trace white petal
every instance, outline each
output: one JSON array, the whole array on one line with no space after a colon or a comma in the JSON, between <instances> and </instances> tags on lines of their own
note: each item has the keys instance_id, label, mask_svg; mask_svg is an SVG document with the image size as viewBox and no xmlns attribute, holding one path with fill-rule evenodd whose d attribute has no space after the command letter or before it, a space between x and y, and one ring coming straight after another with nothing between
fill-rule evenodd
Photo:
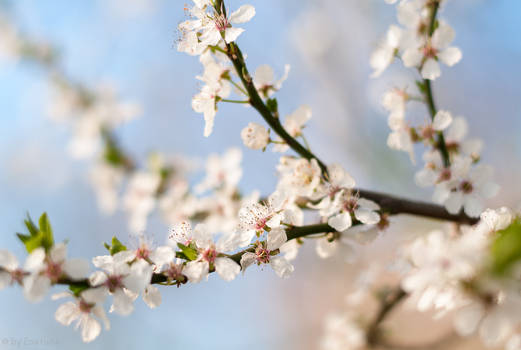
<instances>
[{"instance_id":1,"label":"white petal","mask_svg":"<svg viewBox=\"0 0 521 350\"><path fill-rule=\"evenodd\" d=\"M273 84L274 79L274 73L272 68L268 65L260 65L255 72L254 77L254 83L257 88L261 88L264 86Z\"/></svg>"},{"instance_id":2,"label":"white petal","mask_svg":"<svg viewBox=\"0 0 521 350\"><path fill-rule=\"evenodd\" d=\"M380 221L380 216L377 212L363 208L358 208L360 209L356 209L354 213L356 218L361 222L365 224L371 225L376 224Z\"/></svg>"},{"instance_id":3,"label":"white petal","mask_svg":"<svg viewBox=\"0 0 521 350\"><path fill-rule=\"evenodd\" d=\"M197 283L208 276L208 271L209 269L208 262L196 261L192 261L187 263L183 270L183 274L186 275L189 280L193 283Z\"/></svg>"},{"instance_id":4,"label":"white petal","mask_svg":"<svg viewBox=\"0 0 521 350\"><path fill-rule=\"evenodd\" d=\"M10 271L17 269L19 264L17 258L13 254L6 250L0 250L0 267L1 267Z\"/></svg>"},{"instance_id":5,"label":"white petal","mask_svg":"<svg viewBox=\"0 0 521 350\"><path fill-rule=\"evenodd\" d=\"M37 275L30 275L24 279L24 294L26 298L31 302L37 302L42 300L49 289L51 284L51 283L48 277Z\"/></svg>"},{"instance_id":6,"label":"white petal","mask_svg":"<svg viewBox=\"0 0 521 350\"><path fill-rule=\"evenodd\" d=\"M404 64L405 67L416 67L420 66L424 56L420 50L416 48L410 48L412 49L407 49L402 56L402 60Z\"/></svg>"},{"instance_id":7,"label":"white petal","mask_svg":"<svg viewBox=\"0 0 521 350\"><path fill-rule=\"evenodd\" d=\"M231 28L227 28L225 32L225 41L228 43L230 43L236 40L244 31L244 29L240 28L233 27Z\"/></svg>"},{"instance_id":8,"label":"white petal","mask_svg":"<svg viewBox=\"0 0 521 350\"><path fill-rule=\"evenodd\" d=\"M123 282L126 288L135 293L141 293L150 282L153 272L153 267L147 262L143 260L140 260L134 263L133 263L130 269L130 274L123 278Z\"/></svg>"},{"instance_id":9,"label":"white petal","mask_svg":"<svg viewBox=\"0 0 521 350\"><path fill-rule=\"evenodd\" d=\"M89 278L89 282L91 286L98 286L106 282L107 278L107 276L104 272L100 271L96 271L92 273Z\"/></svg>"},{"instance_id":10,"label":"white petal","mask_svg":"<svg viewBox=\"0 0 521 350\"><path fill-rule=\"evenodd\" d=\"M103 302L108 294L108 288L106 287L101 287L97 288L90 288L86 290L81 293L81 297L87 302L91 304L99 304Z\"/></svg>"},{"instance_id":11,"label":"white petal","mask_svg":"<svg viewBox=\"0 0 521 350\"><path fill-rule=\"evenodd\" d=\"M432 44L435 49L441 50L447 47L454 40L455 34L454 30L449 25L445 24L441 24L434 32L432 38Z\"/></svg>"},{"instance_id":12,"label":"white petal","mask_svg":"<svg viewBox=\"0 0 521 350\"><path fill-rule=\"evenodd\" d=\"M430 59L427 59L422 68L421 72L422 78L430 80L434 80L440 76L441 74L440 66L436 60L432 58L428 58Z\"/></svg>"},{"instance_id":13,"label":"white petal","mask_svg":"<svg viewBox=\"0 0 521 350\"><path fill-rule=\"evenodd\" d=\"M67 251L66 245L63 243L59 243L52 247L49 254L50 255L50 259L55 262L60 262L64 261L66 257Z\"/></svg>"},{"instance_id":14,"label":"white petal","mask_svg":"<svg viewBox=\"0 0 521 350\"><path fill-rule=\"evenodd\" d=\"M256 259L256 254L249 252L242 254L242 256L240 262L243 272L244 273L247 268L251 265L255 263Z\"/></svg>"},{"instance_id":15,"label":"white petal","mask_svg":"<svg viewBox=\"0 0 521 350\"><path fill-rule=\"evenodd\" d=\"M438 54L438 58L444 63L448 66L452 66L458 63L462 58L462 53L460 49L456 47L449 47L444 50Z\"/></svg>"},{"instance_id":16,"label":"white petal","mask_svg":"<svg viewBox=\"0 0 521 350\"><path fill-rule=\"evenodd\" d=\"M93 317L87 314L82 315L81 325L82 331L81 329L82 338L83 342L88 343L92 341L98 337L101 331L101 326L97 320Z\"/></svg>"},{"instance_id":17,"label":"white petal","mask_svg":"<svg viewBox=\"0 0 521 350\"><path fill-rule=\"evenodd\" d=\"M277 256L273 257L271 257L270 262L270 264L273 269L278 276L282 278L288 278L293 271L294 271L294 267L285 258Z\"/></svg>"},{"instance_id":18,"label":"white petal","mask_svg":"<svg viewBox=\"0 0 521 350\"><path fill-rule=\"evenodd\" d=\"M317 255L321 258L328 258L334 255L338 249L338 241L329 242L329 240L325 237L317 240L316 245L316 251Z\"/></svg>"},{"instance_id":19,"label":"white petal","mask_svg":"<svg viewBox=\"0 0 521 350\"><path fill-rule=\"evenodd\" d=\"M357 204L365 209L369 209L373 211L375 211L380 210L380 206L375 202L374 201L363 198L359 198L357 202Z\"/></svg>"},{"instance_id":20,"label":"white petal","mask_svg":"<svg viewBox=\"0 0 521 350\"><path fill-rule=\"evenodd\" d=\"M352 225L352 221L350 213L344 212L331 217L328 221L328 225L332 227L336 230L340 232L344 231Z\"/></svg>"},{"instance_id":21,"label":"white petal","mask_svg":"<svg viewBox=\"0 0 521 350\"><path fill-rule=\"evenodd\" d=\"M145 289L143 295L143 299L146 304L151 308L155 308L159 306L160 305L162 300L161 295L158 288L152 285L148 285Z\"/></svg>"},{"instance_id":22,"label":"white petal","mask_svg":"<svg viewBox=\"0 0 521 350\"><path fill-rule=\"evenodd\" d=\"M458 214L463 204L464 199L462 193L460 192L455 192L450 194L448 198L445 202L445 206L448 212L452 214Z\"/></svg>"},{"instance_id":23,"label":"white petal","mask_svg":"<svg viewBox=\"0 0 521 350\"><path fill-rule=\"evenodd\" d=\"M43 248L39 247L31 252L31 253L27 258L25 264L25 270L30 272L34 272L39 271L44 267L45 251Z\"/></svg>"},{"instance_id":24,"label":"white petal","mask_svg":"<svg viewBox=\"0 0 521 350\"><path fill-rule=\"evenodd\" d=\"M436 181L439 175L434 171L432 169L424 168L416 173L415 176L415 183L420 187L429 187L435 184Z\"/></svg>"},{"instance_id":25,"label":"white petal","mask_svg":"<svg viewBox=\"0 0 521 350\"><path fill-rule=\"evenodd\" d=\"M436 114L433 121L433 125L434 130L439 131L441 131L447 128L452 122L452 115L447 111L439 110Z\"/></svg>"},{"instance_id":26,"label":"white petal","mask_svg":"<svg viewBox=\"0 0 521 350\"><path fill-rule=\"evenodd\" d=\"M484 311L480 304L472 304L464 307L456 313L454 320L454 326L457 333L462 336L467 336L472 334L476 329L483 316Z\"/></svg>"},{"instance_id":27,"label":"white petal","mask_svg":"<svg viewBox=\"0 0 521 350\"><path fill-rule=\"evenodd\" d=\"M102 320L104 324L105 329L108 330L110 329L110 323L103 308L101 306L97 305L92 309L93 316L94 315Z\"/></svg>"},{"instance_id":28,"label":"white petal","mask_svg":"<svg viewBox=\"0 0 521 350\"><path fill-rule=\"evenodd\" d=\"M500 345L506 338L510 333L512 329L512 325L511 322L505 314L499 310L495 310L485 317L482 322L480 326L479 333L483 341L487 347L494 347Z\"/></svg>"},{"instance_id":29,"label":"white petal","mask_svg":"<svg viewBox=\"0 0 521 350\"><path fill-rule=\"evenodd\" d=\"M69 301L59 306L55 313L55 320L63 325L68 326L75 320L79 317L81 313L76 303Z\"/></svg>"},{"instance_id":30,"label":"white petal","mask_svg":"<svg viewBox=\"0 0 521 350\"><path fill-rule=\"evenodd\" d=\"M161 269L161 267L167 264L175 259L175 252L172 247L168 246L161 246L151 252L150 257L151 261L159 268L157 269Z\"/></svg>"},{"instance_id":31,"label":"white petal","mask_svg":"<svg viewBox=\"0 0 521 350\"><path fill-rule=\"evenodd\" d=\"M215 267L216 271L221 278L226 281L230 281L234 279L239 273L241 269L240 265L234 261L228 258L221 257L215 259Z\"/></svg>"},{"instance_id":32,"label":"white petal","mask_svg":"<svg viewBox=\"0 0 521 350\"><path fill-rule=\"evenodd\" d=\"M256 13L255 8L251 5L242 5L239 9L232 13L229 17L229 22L236 24L244 23L249 21L254 17Z\"/></svg>"},{"instance_id":33,"label":"white petal","mask_svg":"<svg viewBox=\"0 0 521 350\"><path fill-rule=\"evenodd\" d=\"M135 257L135 251L130 250L126 250L117 253L112 256L113 260L115 264L127 263L132 261Z\"/></svg>"},{"instance_id":34,"label":"white petal","mask_svg":"<svg viewBox=\"0 0 521 350\"><path fill-rule=\"evenodd\" d=\"M268 233L267 238L267 249L271 251L280 248L287 240L287 238L286 233L284 229L280 227L278 227L273 229Z\"/></svg>"},{"instance_id":35,"label":"white petal","mask_svg":"<svg viewBox=\"0 0 521 350\"><path fill-rule=\"evenodd\" d=\"M69 259L64 262L62 266L65 273L68 276L73 280L78 280L86 277L89 271L89 266L88 261L83 259L73 258L74 259Z\"/></svg>"},{"instance_id":36,"label":"white petal","mask_svg":"<svg viewBox=\"0 0 521 350\"><path fill-rule=\"evenodd\" d=\"M4 271L0 271L0 290L1 290L5 288L10 285L11 281L11 277L10 273Z\"/></svg>"},{"instance_id":37,"label":"white petal","mask_svg":"<svg viewBox=\"0 0 521 350\"><path fill-rule=\"evenodd\" d=\"M483 204L481 200L478 196L474 194L471 194L466 196L464 200L464 210L467 215L471 217L479 217L479 216L483 211L485 209Z\"/></svg>"},{"instance_id":38,"label":"white petal","mask_svg":"<svg viewBox=\"0 0 521 350\"><path fill-rule=\"evenodd\" d=\"M123 316L129 315L134 310L133 299L124 292L123 289L119 288L114 292L113 297L113 303L111 307L111 312L113 311Z\"/></svg>"},{"instance_id":39,"label":"white petal","mask_svg":"<svg viewBox=\"0 0 521 350\"><path fill-rule=\"evenodd\" d=\"M297 257L300 245L299 244L296 239L291 240L285 243L279 248L280 252L288 261L292 261L293 260Z\"/></svg>"}]
</instances>

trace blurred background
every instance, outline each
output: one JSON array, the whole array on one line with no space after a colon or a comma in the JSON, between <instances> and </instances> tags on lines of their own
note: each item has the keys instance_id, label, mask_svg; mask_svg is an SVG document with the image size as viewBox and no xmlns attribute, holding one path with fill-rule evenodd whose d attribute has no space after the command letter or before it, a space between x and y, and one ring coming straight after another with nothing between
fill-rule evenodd
<instances>
[{"instance_id":1,"label":"blurred background","mask_svg":"<svg viewBox=\"0 0 521 350\"><path fill-rule=\"evenodd\" d=\"M122 98L139 102L143 108L142 117L118 129L117 135L122 145L140 160L151 150L203 158L213 152L223 152L231 146L240 146L244 151L242 189L247 192L257 188L264 194L274 191L277 154L247 150L242 145L239 132L251 121L262 122L253 110L234 105L221 105L211 138L203 138L203 117L190 109L191 97L199 91L195 77L202 69L196 58L176 52L177 24L185 20L184 1L148 0L44 1L19 0L2 3L7 17L25 34L57 45L67 74L74 79L93 86L105 81L115 83ZM305 102L313 108L313 117L305 133L316 154L327 162L341 162L362 187L429 201L431 189L422 190L413 185L414 170L406 154L387 149L387 116L379 104L382 93L388 88L414 84L414 76L397 63L377 79L370 79L369 56L390 24L395 23L395 7L378 0L249 0L258 12L239 40L251 70L262 64L270 64L280 76L287 62L293 68L278 97L281 114L287 115ZM36 348L128 348L159 347L201 349L313 349L317 347L325 314L343 305L345 293L352 291L356 272L391 252L395 243L440 224L403 217L368 251L361 251L359 263L349 266L340 259L320 260L313 251L313 244L306 244L296 262L296 271L289 280L279 280L270 269L254 269L230 284L211 276L209 282L177 288L162 288L163 305L152 311L139 299L130 318L111 314L112 331L103 333L93 344L84 345L72 327L59 326L53 315L59 303L47 300L37 305L28 304L18 287L0 292L0 339L49 339ZM114 236L127 237L125 214L101 215L88 177L89 161L73 161L66 150L71 130L51 122L45 112L50 95L47 73L36 65L4 59L0 66L0 246L14 252L23 261L25 254L14 233L22 230L22 220L27 212L35 217L44 211L49 213L57 240L70 239L69 255L86 258L105 253L102 243ZM489 205L518 205L521 192L519 185L521 143L520 138L521 24L518 17L521 2L513 0L461 0L449 2L441 14L457 31L455 44L463 50L463 61L451 69L443 69L442 77L433 84L437 106L468 118L470 136L484 139L483 162L493 165L502 191ZM169 228L155 215L145 230L159 242L165 241ZM421 315L422 326L433 324L428 337L444 326ZM243 1L228 0L229 8L237 8ZM392 319L391 326L400 324L400 316ZM0 349L13 347L0 343Z\"/></svg>"}]
</instances>

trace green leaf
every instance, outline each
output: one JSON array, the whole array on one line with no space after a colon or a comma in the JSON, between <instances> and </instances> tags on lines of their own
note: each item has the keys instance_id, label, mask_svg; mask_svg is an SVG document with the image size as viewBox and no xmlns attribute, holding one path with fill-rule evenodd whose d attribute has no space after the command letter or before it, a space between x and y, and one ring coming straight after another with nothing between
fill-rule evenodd
<instances>
[{"instance_id":1,"label":"green leaf","mask_svg":"<svg viewBox=\"0 0 521 350\"><path fill-rule=\"evenodd\" d=\"M514 265L521 260L521 219L518 218L510 224L507 228L497 233L497 237L493 243L491 248L492 258L492 266L493 272L499 275L503 275L511 270Z\"/></svg>"},{"instance_id":2,"label":"green leaf","mask_svg":"<svg viewBox=\"0 0 521 350\"><path fill-rule=\"evenodd\" d=\"M27 219L23 221L29 234L23 233L18 233L16 234L19 239L24 245L28 253L30 253L37 248L42 247L48 252L54 244L53 231L49 220L46 213L43 213L40 217L38 222L38 226L34 223L29 215L27 215Z\"/></svg>"},{"instance_id":3,"label":"green leaf","mask_svg":"<svg viewBox=\"0 0 521 350\"><path fill-rule=\"evenodd\" d=\"M181 251L176 251L176 257L184 260L191 260Z\"/></svg>"},{"instance_id":4,"label":"green leaf","mask_svg":"<svg viewBox=\"0 0 521 350\"><path fill-rule=\"evenodd\" d=\"M118 237L114 236L111 241L112 245L107 244L109 243L104 243L104 247L109 251L110 255L114 255L122 251L126 251L127 249L127 247L120 242L117 238Z\"/></svg>"},{"instance_id":5,"label":"green leaf","mask_svg":"<svg viewBox=\"0 0 521 350\"><path fill-rule=\"evenodd\" d=\"M37 235L39 230L32 220L29 214L27 214L27 219L23 221L25 225L28 230L28 231L31 236L35 236Z\"/></svg>"},{"instance_id":6,"label":"green leaf","mask_svg":"<svg viewBox=\"0 0 521 350\"><path fill-rule=\"evenodd\" d=\"M73 296L79 297L79 296L84 290L88 289L88 286L83 284L72 284L70 285L69 286L69 290L75 295Z\"/></svg>"},{"instance_id":7,"label":"green leaf","mask_svg":"<svg viewBox=\"0 0 521 350\"><path fill-rule=\"evenodd\" d=\"M43 233L40 232L37 236L32 237L25 242L24 242L27 252L30 253L34 250L38 248L43 246Z\"/></svg>"},{"instance_id":8,"label":"green leaf","mask_svg":"<svg viewBox=\"0 0 521 350\"><path fill-rule=\"evenodd\" d=\"M42 237L41 240L41 244L46 250L47 251L54 245L54 241L52 228L50 222L46 213L45 212L40 216L39 223L39 230L38 237L41 233Z\"/></svg>"},{"instance_id":9,"label":"green leaf","mask_svg":"<svg viewBox=\"0 0 521 350\"><path fill-rule=\"evenodd\" d=\"M17 236L21 242L25 244L25 243L31 239L31 236L30 235L26 235L21 233L16 233Z\"/></svg>"},{"instance_id":10,"label":"green leaf","mask_svg":"<svg viewBox=\"0 0 521 350\"><path fill-rule=\"evenodd\" d=\"M267 108L269 109L271 113L277 113L278 111L278 103L276 99L275 98L271 98L267 100L266 103Z\"/></svg>"},{"instance_id":11,"label":"green leaf","mask_svg":"<svg viewBox=\"0 0 521 350\"><path fill-rule=\"evenodd\" d=\"M422 94L426 93L426 88L425 84L421 81L416 81L416 84L419 90Z\"/></svg>"},{"instance_id":12,"label":"green leaf","mask_svg":"<svg viewBox=\"0 0 521 350\"><path fill-rule=\"evenodd\" d=\"M198 255L197 250L191 247L178 243L178 246L187 259L188 260L192 261L196 259Z\"/></svg>"}]
</instances>

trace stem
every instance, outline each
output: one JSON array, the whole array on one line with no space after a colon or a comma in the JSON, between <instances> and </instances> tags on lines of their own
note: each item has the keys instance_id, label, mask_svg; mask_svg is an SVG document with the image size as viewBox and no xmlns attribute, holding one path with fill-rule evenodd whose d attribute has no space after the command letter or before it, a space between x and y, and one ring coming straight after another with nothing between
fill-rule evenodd
<instances>
[{"instance_id":1,"label":"stem","mask_svg":"<svg viewBox=\"0 0 521 350\"><path fill-rule=\"evenodd\" d=\"M241 52L238 46L233 43L227 44L227 55L232 62L235 68L237 73L250 97L250 103L260 114L268 124L296 153L309 160L316 159L323 173L327 175L327 168L324 162L317 157L286 132L281 124L279 119L274 116L260 97L249 74ZM360 196L374 201L379 204L383 211L393 214L402 213L416 215L457 222L472 224L477 222L477 219L469 217L463 213L456 215L448 213L444 207L432 204L395 197L390 195L361 189L353 189L360 194ZM429 80L425 86L429 86L427 99L431 101L428 105L432 107L432 118L434 117L436 109L435 108ZM445 156L446 164L450 164L443 136L442 134L439 140L441 150L445 148Z\"/></svg>"},{"instance_id":2,"label":"stem","mask_svg":"<svg viewBox=\"0 0 521 350\"><path fill-rule=\"evenodd\" d=\"M229 80L232 85L233 85L241 92L245 95L248 96L248 93L238 84L232 80L231 79Z\"/></svg>"},{"instance_id":3,"label":"stem","mask_svg":"<svg viewBox=\"0 0 521 350\"><path fill-rule=\"evenodd\" d=\"M279 119L275 117L266 105L258 93L254 85L245 63L242 53L238 46L233 43L229 43L227 46L227 54L233 65L243 85L249 96L251 105L255 108L271 128L299 155L308 160L315 159L322 170L323 174L327 174L327 168L324 162L323 162L310 151L308 150L294 138L286 132Z\"/></svg>"},{"instance_id":4,"label":"stem","mask_svg":"<svg viewBox=\"0 0 521 350\"><path fill-rule=\"evenodd\" d=\"M437 112L437 109L435 105L431 84L431 81L427 79L423 79L425 89L424 93L428 109L432 120L433 120ZM447 149L445 140L442 130L437 133L437 147L441 153L445 168L450 166L450 156ZM435 30L436 24L436 19L439 8L440 2L436 0L431 3L432 8L430 21L428 33L431 38Z\"/></svg>"},{"instance_id":5,"label":"stem","mask_svg":"<svg viewBox=\"0 0 521 350\"><path fill-rule=\"evenodd\" d=\"M307 140L303 134L300 135L302 139L303 140L305 145L308 150L312 149L311 148Z\"/></svg>"},{"instance_id":6,"label":"stem","mask_svg":"<svg viewBox=\"0 0 521 350\"><path fill-rule=\"evenodd\" d=\"M327 224L313 224L315 225L301 226L297 227L297 226L290 228L286 230L287 239L290 240L299 238L314 234L328 232L335 232L335 230ZM74 285L80 287L91 287L87 279L77 281L73 281L67 278L63 278L58 281L57 284L66 285ZM167 278L165 275L161 274L154 273L151 279L151 284L158 284L162 283L167 282ZM243 254L247 252L254 252L254 248L249 248L241 251L228 257L239 264ZM1 267L0 271L2 271Z\"/></svg>"},{"instance_id":7,"label":"stem","mask_svg":"<svg viewBox=\"0 0 521 350\"><path fill-rule=\"evenodd\" d=\"M424 202L411 200L371 191L367 190L359 189L358 192L361 197L371 200L379 204L383 211L393 215L398 214L408 214L435 219L448 221L465 224L474 224L478 222L480 218L472 218L461 212L458 214L451 214L442 206Z\"/></svg>"},{"instance_id":8,"label":"stem","mask_svg":"<svg viewBox=\"0 0 521 350\"><path fill-rule=\"evenodd\" d=\"M374 320L369 326L367 330L367 341L369 345L376 345L378 342L380 334L379 332L381 323L385 320L388 315L392 312L395 307L399 305L402 300L407 296L406 292L399 287L382 298L380 308Z\"/></svg>"},{"instance_id":9,"label":"stem","mask_svg":"<svg viewBox=\"0 0 521 350\"><path fill-rule=\"evenodd\" d=\"M454 345L463 339L453 332L452 332L437 340L428 343L420 344L397 344L388 342L383 340L378 342L379 347L388 350L427 350L446 349Z\"/></svg>"},{"instance_id":10,"label":"stem","mask_svg":"<svg viewBox=\"0 0 521 350\"><path fill-rule=\"evenodd\" d=\"M221 99L220 102L234 103L237 104L249 104L250 102L251 101L245 100L233 100L225 99Z\"/></svg>"}]
</instances>

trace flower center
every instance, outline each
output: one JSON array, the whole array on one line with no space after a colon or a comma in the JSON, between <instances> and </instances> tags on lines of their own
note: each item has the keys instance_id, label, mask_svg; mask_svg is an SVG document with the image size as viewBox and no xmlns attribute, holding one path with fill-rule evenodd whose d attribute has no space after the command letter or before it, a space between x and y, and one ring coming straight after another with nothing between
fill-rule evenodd
<instances>
[{"instance_id":1,"label":"flower center","mask_svg":"<svg viewBox=\"0 0 521 350\"><path fill-rule=\"evenodd\" d=\"M23 270L19 269L16 269L10 272L12 282L15 282L22 286L23 283L23 279L26 274Z\"/></svg>"},{"instance_id":2,"label":"flower center","mask_svg":"<svg viewBox=\"0 0 521 350\"><path fill-rule=\"evenodd\" d=\"M463 193L468 194L472 192L473 190L473 186L471 182L467 181L463 181L460 185L460 188Z\"/></svg>"},{"instance_id":3,"label":"flower center","mask_svg":"<svg viewBox=\"0 0 521 350\"><path fill-rule=\"evenodd\" d=\"M267 249L261 246L258 246L255 251L257 262L260 264L265 264L269 263L270 259L270 251Z\"/></svg>"},{"instance_id":4,"label":"flower center","mask_svg":"<svg viewBox=\"0 0 521 350\"><path fill-rule=\"evenodd\" d=\"M210 263L214 263L215 260L217 256L217 253L214 248L209 248L203 252L203 259L209 262Z\"/></svg>"},{"instance_id":5,"label":"flower center","mask_svg":"<svg viewBox=\"0 0 521 350\"><path fill-rule=\"evenodd\" d=\"M451 172L449 168L444 168L440 173L438 180L438 182L441 182L450 180L451 176Z\"/></svg>"},{"instance_id":6,"label":"flower center","mask_svg":"<svg viewBox=\"0 0 521 350\"><path fill-rule=\"evenodd\" d=\"M62 274L62 268L60 263L57 263L50 261L47 264L47 269L46 267L45 275L54 283L56 283L59 279Z\"/></svg>"},{"instance_id":7,"label":"flower center","mask_svg":"<svg viewBox=\"0 0 521 350\"><path fill-rule=\"evenodd\" d=\"M90 313L94 305L88 303L83 300L80 300L78 305L81 312L86 313Z\"/></svg>"},{"instance_id":8,"label":"flower center","mask_svg":"<svg viewBox=\"0 0 521 350\"><path fill-rule=\"evenodd\" d=\"M148 248L143 246L136 251L136 258L146 260L149 258L150 252Z\"/></svg>"},{"instance_id":9,"label":"flower center","mask_svg":"<svg viewBox=\"0 0 521 350\"><path fill-rule=\"evenodd\" d=\"M423 55L428 58L435 58L437 55L438 52L430 43L423 48Z\"/></svg>"},{"instance_id":10,"label":"flower center","mask_svg":"<svg viewBox=\"0 0 521 350\"><path fill-rule=\"evenodd\" d=\"M229 23L227 18L223 15L222 14L220 15L216 15L215 20L214 18L216 28L218 31L223 32L228 28L231 27L230 23Z\"/></svg>"},{"instance_id":11,"label":"flower center","mask_svg":"<svg viewBox=\"0 0 521 350\"><path fill-rule=\"evenodd\" d=\"M344 203L344 209L349 212L354 212L358 207L357 199L355 198L348 198Z\"/></svg>"},{"instance_id":12,"label":"flower center","mask_svg":"<svg viewBox=\"0 0 521 350\"><path fill-rule=\"evenodd\" d=\"M113 293L119 288L123 288L122 277L121 275L111 275L111 277L110 275L105 283L106 287L108 288L111 293Z\"/></svg>"}]
</instances>

